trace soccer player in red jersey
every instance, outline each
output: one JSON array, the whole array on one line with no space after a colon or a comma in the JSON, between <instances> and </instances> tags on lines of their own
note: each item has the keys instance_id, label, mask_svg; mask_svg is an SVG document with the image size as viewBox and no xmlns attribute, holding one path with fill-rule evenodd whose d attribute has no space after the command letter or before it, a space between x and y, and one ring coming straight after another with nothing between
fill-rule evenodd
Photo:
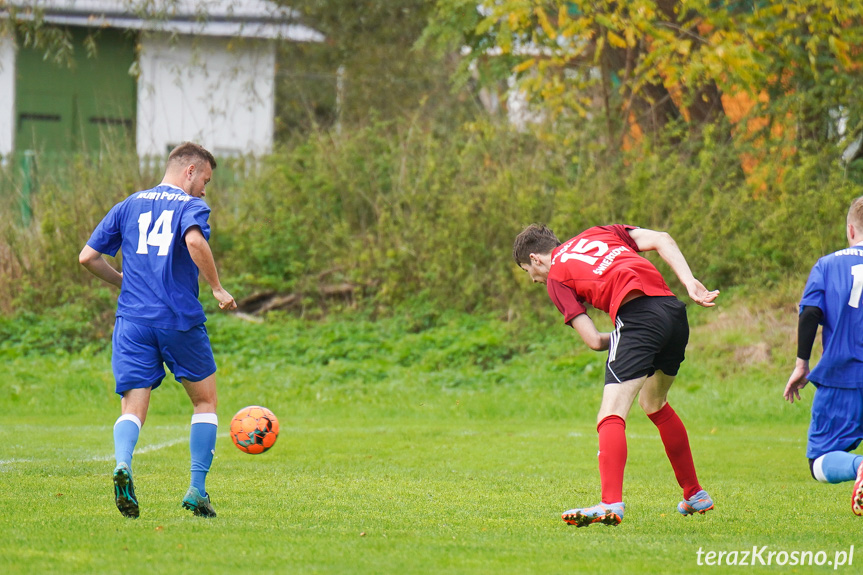
<instances>
[{"instance_id":1,"label":"soccer player in red jersey","mask_svg":"<svg viewBox=\"0 0 863 575\"><path fill-rule=\"evenodd\" d=\"M596 523L618 525L624 514L622 490L627 451L624 422L637 395L641 407L656 426L684 497L677 509L684 516L711 510L714 502L698 482L685 427L666 399L683 358L689 335L685 305L675 297L654 265L636 252L655 250L676 274L694 302L705 307L712 307L720 291L710 291L694 277L680 249L669 234L627 225L617 225L592 227L562 244L547 226L531 224L517 236L513 248L514 261L536 282L546 284L549 296L563 315L565 323L576 330L587 345L595 351L608 350L603 397L597 418L601 502L591 507L570 509L562 514L563 521L580 527ZM585 303L609 313L616 329L610 333L599 332L588 315Z\"/></svg>"}]
</instances>

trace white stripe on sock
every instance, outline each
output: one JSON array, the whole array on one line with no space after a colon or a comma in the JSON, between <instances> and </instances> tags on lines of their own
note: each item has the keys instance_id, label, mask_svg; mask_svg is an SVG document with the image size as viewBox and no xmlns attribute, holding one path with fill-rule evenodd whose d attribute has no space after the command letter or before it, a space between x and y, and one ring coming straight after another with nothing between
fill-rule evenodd
<instances>
[{"instance_id":1,"label":"white stripe on sock","mask_svg":"<svg viewBox=\"0 0 863 575\"><path fill-rule=\"evenodd\" d=\"M115 423L115 427L122 421L131 421L136 424L140 431L142 424L139 418L133 414L124 414L119 417Z\"/></svg>"},{"instance_id":2,"label":"white stripe on sock","mask_svg":"<svg viewBox=\"0 0 863 575\"><path fill-rule=\"evenodd\" d=\"M218 418L216 413L199 413L193 415L191 419L191 424L193 425L197 423L207 423L212 424L218 426Z\"/></svg>"},{"instance_id":3,"label":"white stripe on sock","mask_svg":"<svg viewBox=\"0 0 863 575\"><path fill-rule=\"evenodd\" d=\"M823 460L825 456L823 455L816 459L813 463L813 469L812 469L814 477L820 482L825 483L830 483L826 477L823 471Z\"/></svg>"}]
</instances>

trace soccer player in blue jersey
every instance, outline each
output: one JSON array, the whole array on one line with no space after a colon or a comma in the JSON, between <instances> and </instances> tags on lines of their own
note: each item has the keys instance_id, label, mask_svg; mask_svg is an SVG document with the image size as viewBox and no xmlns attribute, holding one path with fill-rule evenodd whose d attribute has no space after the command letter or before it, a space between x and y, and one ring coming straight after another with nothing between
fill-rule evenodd
<instances>
[{"instance_id":1,"label":"soccer player in blue jersey","mask_svg":"<svg viewBox=\"0 0 863 575\"><path fill-rule=\"evenodd\" d=\"M811 421L808 434L807 454L813 478L826 484L855 480L852 496L852 512L863 516L863 456L851 452L863 441L863 300L863 196L852 202L847 215L846 232L849 247L820 258L811 270L800 304L798 327L798 348L795 366L784 390L784 398L791 403L800 398L800 390L811 380L816 387L811 412ZM809 360L819 323L822 327L823 355L810 373Z\"/></svg>"},{"instance_id":2,"label":"soccer player in blue jersey","mask_svg":"<svg viewBox=\"0 0 863 575\"><path fill-rule=\"evenodd\" d=\"M116 506L125 517L136 518L140 515L132 478L132 455L147 414L151 392L160 385L165 375L164 364L183 385L193 405L190 436L191 484L182 502L183 507L202 517L216 517L204 482L213 458L217 432L215 362L205 326L206 317L199 299L199 273L209 285L222 310L236 309L236 301L221 285L210 246L209 206L202 199L216 163L212 154L201 146L187 141L170 152L163 181L155 188L135 193L113 207L98 225L79 255L79 262L96 276L120 289L112 345L112 367L116 382L116 391L121 397L121 414L113 429L116 463L113 475ZM118 272L104 259L103 254L115 256L120 249L123 253L122 272Z\"/></svg>"}]
</instances>

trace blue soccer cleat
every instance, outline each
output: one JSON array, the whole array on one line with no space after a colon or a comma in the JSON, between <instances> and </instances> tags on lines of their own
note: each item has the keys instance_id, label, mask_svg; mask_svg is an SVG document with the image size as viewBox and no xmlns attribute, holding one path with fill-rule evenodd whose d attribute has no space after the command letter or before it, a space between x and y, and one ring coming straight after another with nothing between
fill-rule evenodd
<instances>
[{"instance_id":1,"label":"blue soccer cleat","mask_svg":"<svg viewBox=\"0 0 863 575\"><path fill-rule=\"evenodd\" d=\"M620 524L623 518L625 506L623 502L609 504L601 503L594 506L586 508L577 508L566 511L562 514L562 519L568 524L578 527L582 527L597 523L614 526Z\"/></svg>"},{"instance_id":2,"label":"blue soccer cleat","mask_svg":"<svg viewBox=\"0 0 863 575\"><path fill-rule=\"evenodd\" d=\"M216 513L210 501L209 495L201 495L198 489L190 486L183 500L182 505L184 509L192 510L195 516L205 517L209 518L216 517Z\"/></svg>"},{"instance_id":3,"label":"blue soccer cleat","mask_svg":"<svg viewBox=\"0 0 863 575\"><path fill-rule=\"evenodd\" d=\"M713 501L709 495L705 490L701 490L690 498L679 503L677 509L679 513L685 516L691 515L695 513L705 514L708 511L713 509L714 505Z\"/></svg>"},{"instance_id":4,"label":"blue soccer cleat","mask_svg":"<svg viewBox=\"0 0 863 575\"><path fill-rule=\"evenodd\" d=\"M863 461L858 468L856 480L853 487L852 496L852 512L857 516L863 515Z\"/></svg>"},{"instance_id":5,"label":"blue soccer cleat","mask_svg":"<svg viewBox=\"0 0 863 575\"><path fill-rule=\"evenodd\" d=\"M115 500L116 505L121 514L128 518L139 518L139 506L135 494L131 472L128 466L125 462L120 462L113 471L113 477Z\"/></svg>"}]
</instances>

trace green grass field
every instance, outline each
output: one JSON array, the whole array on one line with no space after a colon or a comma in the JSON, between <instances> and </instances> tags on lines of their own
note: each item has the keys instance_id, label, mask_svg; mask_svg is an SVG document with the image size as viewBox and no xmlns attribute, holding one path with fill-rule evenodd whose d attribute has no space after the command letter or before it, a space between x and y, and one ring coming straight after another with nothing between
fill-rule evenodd
<instances>
[{"instance_id":1,"label":"green grass field","mask_svg":"<svg viewBox=\"0 0 863 575\"><path fill-rule=\"evenodd\" d=\"M73 353L28 353L22 342L0 344L5 370L0 402L0 573L566 573L651 573L738 572L752 567L707 565L709 552L730 554L764 572L856 572L863 556L849 556L863 525L850 511L850 485L821 485L810 479L804 454L811 388L802 404L787 405L780 396L794 354L793 315L780 311L756 314L732 303L727 310L692 310L693 333L688 357L669 399L687 425L701 482L715 499L716 509L704 516L680 517L675 508L681 496L654 427L636 406L627 424L629 455L624 492L627 516L619 527L570 528L559 519L563 509L596 503L599 497L594 418L600 396L604 354L591 352L557 322L539 327L466 316L308 322L280 317L256 325L231 317L214 317L209 324L219 366L221 432L208 487L219 516L211 520L196 518L179 506L188 483L188 401L170 377L155 394L132 467L142 511L139 520L124 519L114 507L110 474L113 467L112 427L120 409L111 378L109 353L91 348ZM280 417L281 435L273 450L257 457L234 449L226 433L230 415L247 404L266 404Z\"/></svg>"}]
</instances>

